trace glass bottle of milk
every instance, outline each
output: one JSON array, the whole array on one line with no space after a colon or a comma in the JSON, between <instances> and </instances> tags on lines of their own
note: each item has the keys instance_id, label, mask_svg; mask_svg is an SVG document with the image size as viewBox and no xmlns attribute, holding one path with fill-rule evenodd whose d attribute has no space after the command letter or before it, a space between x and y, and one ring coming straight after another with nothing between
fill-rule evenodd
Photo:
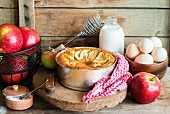
<instances>
[{"instance_id":1,"label":"glass bottle of milk","mask_svg":"<svg viewBox=\"0 0 170 114\"><path fill-rule=\"evenodd\" d=\"M124 53L124 34L123 30L117 22L117 18L112 16L108 16L110 17L107 17L107 20L104 26L101 28L99 36L99 48L107 50L111 52L117 52L123 55Z\"/></svg>"}]
</instances>

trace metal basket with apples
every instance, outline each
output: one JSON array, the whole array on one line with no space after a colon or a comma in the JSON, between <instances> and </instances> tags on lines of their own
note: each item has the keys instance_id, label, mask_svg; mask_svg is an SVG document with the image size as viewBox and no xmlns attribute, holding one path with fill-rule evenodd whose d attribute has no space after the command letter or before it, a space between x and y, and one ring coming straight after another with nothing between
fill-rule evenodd
<instances>
[{"instance_id":1,"label":"metal basket with apples","mask_svg":"<svg viewBox=\"0 0 170 114\"><path fill-rule=\"evenodd\" d=\"M0 26L0 76L4 83L12 85L13 84L22 84L27 85L31 83L32 81L32 76L34 75L38 68L40 64L41 48L41 41L37 31L31 28L23 26L24 27L18 27L12 24L4 24Z\"/></svg>"}]
</instances>

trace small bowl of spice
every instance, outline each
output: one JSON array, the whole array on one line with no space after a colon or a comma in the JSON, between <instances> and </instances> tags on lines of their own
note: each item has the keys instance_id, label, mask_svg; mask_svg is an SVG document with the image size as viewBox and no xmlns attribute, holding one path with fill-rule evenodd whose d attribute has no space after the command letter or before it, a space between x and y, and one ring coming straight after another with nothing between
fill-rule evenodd
<instances>
[{"instance_id":1,"label":"small bowl of spice","mask_svg":"<svg viewBox=\"0 0 170 114\"><path fill-rule=\"evenodd\" d=\"M25 99L23 96L28 93L29 93L29 89L27 87L19 85L12 85L14 86L9 86L3 89L2 93L5 95L5 102L7 107L14 110L24 110L30 108L33 104L33 98L32 94L31 97Z\"/></svg>"}]
</instances>

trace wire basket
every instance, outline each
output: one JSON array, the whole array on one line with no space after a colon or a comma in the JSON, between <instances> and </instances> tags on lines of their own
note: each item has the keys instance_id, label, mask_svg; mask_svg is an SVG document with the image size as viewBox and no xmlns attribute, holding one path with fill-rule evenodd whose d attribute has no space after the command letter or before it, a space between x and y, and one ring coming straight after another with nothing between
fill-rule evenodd
<instances>
[{"instance_id":1,"label":"wire basket","mask_svg":"<svg viewBox=\"0 0 170 114\"><path fill-rule=\"evenodd\" d=\"M29 85L32 81L33 76L36 72L38 69L40 65L41 49L41 42L38 43L38 44L33 47L26 50L21 51L13 53L0 53L0 72L1 80L3 80L3 82L9 85L16 84Z\"/></svg>"}]
</instances>

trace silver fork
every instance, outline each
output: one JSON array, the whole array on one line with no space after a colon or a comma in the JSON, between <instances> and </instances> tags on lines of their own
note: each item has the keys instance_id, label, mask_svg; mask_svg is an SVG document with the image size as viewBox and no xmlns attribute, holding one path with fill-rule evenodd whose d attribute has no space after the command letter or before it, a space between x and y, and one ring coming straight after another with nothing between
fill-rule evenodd
<instances>
[{"instance_id":1,"label":"silver fork","mask_svg":"<svg viewBox=\"0 0 170 114\"><path fill-rule=\"evenodd\" d=\"M78 37L82 36L86 36L94 34L98 32L99 32L99 31L102 27L104 24L101 17L97 14L97 15L90 16L85 20L83 24L80 28L80 33L78 34L70 40L64 44L60 44L59 46L55 48L55 51L60 51L64 49L66 45L67 45L71 42ZM51 47L50 48L51 50Z\"/></svg>"}]
</instances>

